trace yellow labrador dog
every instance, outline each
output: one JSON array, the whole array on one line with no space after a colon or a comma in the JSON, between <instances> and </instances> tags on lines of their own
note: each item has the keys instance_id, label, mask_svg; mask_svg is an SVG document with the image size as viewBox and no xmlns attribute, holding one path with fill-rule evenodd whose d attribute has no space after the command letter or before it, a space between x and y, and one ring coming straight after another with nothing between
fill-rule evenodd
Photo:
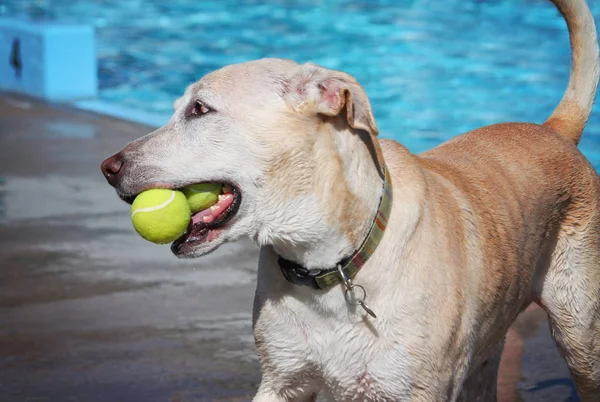
<instances>
[{"instance_id":1,"label":"yellow labrador dog","mask_svg":"<svg viewBox=\"0 0 600 402\"><path fill-rule=\"evenodd\" d=\"M248 235L261 247L254 310L254 330L263 376L255 401L311 401L320 392L335 401L495 401L497 371L505 333L520 312L533 301L548 311L554 338L567 361L582 401L600 401L600 178L577 147L594 99L598 78L598 50L594 22L584 0L553 0L568 23L572 50L572 69L565 96L545 124L506 123L476 129L417 156L395 141L377 139L378 130L365 92L352 76L311 64L299 65L289 60L267 59L222 68L190 86L175 104L175 112L167 125L135 141L103 163L102 171L124 201L149 188L180 188L193 183L216 182L228 184L217 206L192 216L187 233L171 245L178 257L198 257L214 250L223 243Z\"/></svg>"}]
</instances>

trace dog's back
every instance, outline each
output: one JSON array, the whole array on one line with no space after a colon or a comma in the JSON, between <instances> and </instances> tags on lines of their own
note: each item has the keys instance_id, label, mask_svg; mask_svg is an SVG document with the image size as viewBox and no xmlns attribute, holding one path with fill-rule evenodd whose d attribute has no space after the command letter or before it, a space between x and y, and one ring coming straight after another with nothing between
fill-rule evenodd
<instances>
[{"instance_id":1,"label":"dog's back","mask_svg":"<svg viewBox=\"0 0 600 402\"><path fill-rule=\"evenodd\" d=\"M455 138L419 156L420 161L435 193L443 193L447 182L473 206L472 210L461 209L456 203L456 197L440 197L434 202L449 204L444 207L458 212L452 218L452 236L465 235L455 228L465 229L470 223L477 227L476 244L471 246L488 250L483 256L488 293L523 301L520 305L510 306L491 300L480 307L493 317L498 314L515 315L532 301L536 301L548 312L554 337L568 363L582 399L596 402L600 396L600 177L577 147L594 101L598 80L598 47L594 22L583 0L553 0L567 21L572 46L572 65L569 83L563 98L548 120L543 125L520 123L499 124L481 128Z\"/></svg>"}]
</instances>

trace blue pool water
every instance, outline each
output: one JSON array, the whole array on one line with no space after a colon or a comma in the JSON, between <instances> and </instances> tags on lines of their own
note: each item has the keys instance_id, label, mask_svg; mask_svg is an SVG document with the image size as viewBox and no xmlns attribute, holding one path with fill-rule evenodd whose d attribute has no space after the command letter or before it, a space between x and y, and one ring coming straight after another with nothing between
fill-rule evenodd
<instances>
[{"instance_id":1,"label":"blue pool water","mask_svg":"<svg viewBox=\"0 0 600 402\"><path fill-rule=\"evenodd\" d=\"M174 100L186 86L208 72L227 64L265 57L291 58L299 62L310 61L351 73L364 85L370 97L382 136L399 140L415 152L421 152L455 135L480 126L505 121L543 122L560 100L568 78L570 56L566 26L553 6L546 0L391 0L377 1L319 0L246 0L193 1L185 0L107 0L85 1L61 0L12 0L4 3L2 14L92 24L96 27L101 99L109 102L158 114L169 114ZM582 142L584 152L600 169L600 113L592 114ZM600 6L592 4L592 10L600 23Z\"/></svg>"}]
</instances>

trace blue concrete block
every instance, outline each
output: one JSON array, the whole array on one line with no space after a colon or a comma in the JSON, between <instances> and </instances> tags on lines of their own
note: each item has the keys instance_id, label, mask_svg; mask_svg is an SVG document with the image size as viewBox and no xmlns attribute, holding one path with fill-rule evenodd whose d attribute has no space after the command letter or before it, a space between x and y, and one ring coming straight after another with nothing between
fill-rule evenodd
<instances>
[{"instance_id":1,"label":"blue concrete block","mask_svg":"<svg viewBox=\"0 0 600 402\"><path fill-rule=\"evenodd\" d=\"M97 71L94 30L89 26L56 24L0 18L0 91L18 92L50 100L64 101L97 97Z\"/></svg>"}]
</instances>

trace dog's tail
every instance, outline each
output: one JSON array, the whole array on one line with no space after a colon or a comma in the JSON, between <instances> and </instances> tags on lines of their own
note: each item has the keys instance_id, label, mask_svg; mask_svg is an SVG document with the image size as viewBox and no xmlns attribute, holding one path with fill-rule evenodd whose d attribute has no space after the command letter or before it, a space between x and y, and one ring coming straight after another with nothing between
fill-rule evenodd
<instances>
[{"instance_id":1,"label":"dog's tail","mask_svg":"<svg viewBox=\"0 0 600 402\"><path fill-rule=\"evenodd\" d=\"M590 114L596 93L599 75L599 60L597 36L594 20L585 0L551 0L558 9L566 21L569 31L572 57L570 76L567 88L560 103L549 118L544 124L558 133L573 140L575 143L579 143L584 127Z\"/></svg>"}]
</instances>

